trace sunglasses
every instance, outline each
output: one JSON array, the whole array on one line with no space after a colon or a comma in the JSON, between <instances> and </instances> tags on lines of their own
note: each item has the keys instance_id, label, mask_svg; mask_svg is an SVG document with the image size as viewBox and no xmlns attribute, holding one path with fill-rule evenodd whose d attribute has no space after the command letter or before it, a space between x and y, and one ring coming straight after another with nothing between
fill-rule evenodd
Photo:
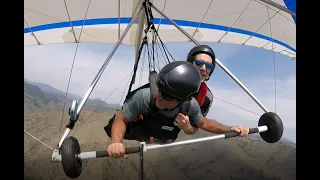
<instances>
[{"instance_id":1,"label":"sunglasses","mask_svg":"<svg viewBox=\"0 0 320 180\"><path fill-rule=\"evenodd\" d=\"M213 64L211 63L205 62L201 60L196 60L194 61L196 66L201 67L205 64L207 70L212 70L213 68Z\"/></svg>"}]
</instances>

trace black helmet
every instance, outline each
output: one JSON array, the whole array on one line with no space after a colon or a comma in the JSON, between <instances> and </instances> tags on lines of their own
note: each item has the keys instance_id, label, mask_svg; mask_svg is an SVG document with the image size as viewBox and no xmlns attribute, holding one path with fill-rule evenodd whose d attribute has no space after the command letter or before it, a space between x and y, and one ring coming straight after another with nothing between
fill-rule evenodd
<instances>
[{"instance_id":1,"label":"black helmet","mask_svg":"<svg viewBox=\"0 0 320 180\"><path fill-rule=\"evenodd\" d=\"M194 58L197 54L202 53L208 54L210 57L211 55L213 67L210 73L208 78L205 80L209 80L210 77L214 70L215 66L215 54L211 47L207 45L198 45L194 47L189 51L187 58L187 61L193 64L194 60L195 60Z\"/></svg>"},{"instance_id":2,"label":"black helmet","mask_svg":"<svg viewBox=\"0 0 320 180\"><path fill-rule=\"evenodd\" d=\"M179 100L185 100L197 93L200 87L201 82L201 78L200 74L195 67L191 64L185 61L174 61L164 66L158 74L157 79L157 84L159 91Z\"/></svg>"}]
</instances>

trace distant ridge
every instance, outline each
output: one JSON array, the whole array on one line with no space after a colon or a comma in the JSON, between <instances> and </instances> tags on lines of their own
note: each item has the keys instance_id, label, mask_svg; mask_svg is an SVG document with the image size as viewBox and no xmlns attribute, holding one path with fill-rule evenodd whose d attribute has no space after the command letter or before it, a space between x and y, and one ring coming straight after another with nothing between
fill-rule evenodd
<instances>
[{"instance_id":1,"label":"distant ridge","mask_svg":"<svg viewBox=\"0 0 320 180\"><path fill-rule=\"evenodd\" d=\"M34 82L27 79L24 79L25 108L30 109L37 107L47 107L51 109L53 108L57 108L61 109L63 107L66 95L66 92L64 92L50 85L44 83ZM118 108L118 104L109 104L98 98L94 99L89 98L86 103L84 107L99 108L110 109L114 109ZM66 108L69 108L73 100L77 100L81 101L82 97L75 95L71 93L68 93L66 104Z\"/></svg>"}]
</instances>

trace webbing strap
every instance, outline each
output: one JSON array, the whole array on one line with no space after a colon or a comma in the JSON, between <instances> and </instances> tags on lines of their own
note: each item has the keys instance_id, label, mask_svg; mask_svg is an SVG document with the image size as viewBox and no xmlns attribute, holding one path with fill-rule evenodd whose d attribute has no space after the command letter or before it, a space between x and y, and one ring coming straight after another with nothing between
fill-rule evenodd
<instances>
[{"instance_id":1,"label":"webbing strap","mask_svg":"<svg viewBox=\"0 0 320 180\"><path fill-rule=\"evenodd\" d=\"M157 72L155 71L151 71L149 75L150 91L150 100L149 109L152 110L154 104L158 93L158 88L156 82L157 76Z\"/></svg>"}]
</instances>

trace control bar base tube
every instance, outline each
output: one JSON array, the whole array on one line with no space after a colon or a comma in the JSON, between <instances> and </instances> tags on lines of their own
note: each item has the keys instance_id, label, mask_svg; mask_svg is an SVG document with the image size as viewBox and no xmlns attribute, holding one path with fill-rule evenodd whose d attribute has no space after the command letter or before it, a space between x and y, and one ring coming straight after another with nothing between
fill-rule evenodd
<instances>
[{"instance_id":1,"label":"control bar base tube","mask_svg":"<svg viewBox=\"0 0 320 180\"><path fill-rule=\"evenodd\" d=\"M229 133L222 134L201 138L200 138L189 140L180 141L168 144L157 145L153 145L145 146L144 143L145 142L141 142L143 145L136 147L128 148L124 149L126 154L131 154L141 152L140 150L144 151L148 151L163 148L185 145L194 143L207 141L219 139L225 139L234 137L239 136L239 134L235 132L227 132ZM109 156L107 152L105 151L91 151L89 152L83 152L77 155L79 159L89 159L107 157ZM249 134L259 133L264 132L268 130L268 126L260 126L258 127L249 129ZM61 155L58 155L53 158L53 161L61 161ZM142 157L141 161L142 159L143 161L143 155Z\"/></svg>"}]
</instances>

